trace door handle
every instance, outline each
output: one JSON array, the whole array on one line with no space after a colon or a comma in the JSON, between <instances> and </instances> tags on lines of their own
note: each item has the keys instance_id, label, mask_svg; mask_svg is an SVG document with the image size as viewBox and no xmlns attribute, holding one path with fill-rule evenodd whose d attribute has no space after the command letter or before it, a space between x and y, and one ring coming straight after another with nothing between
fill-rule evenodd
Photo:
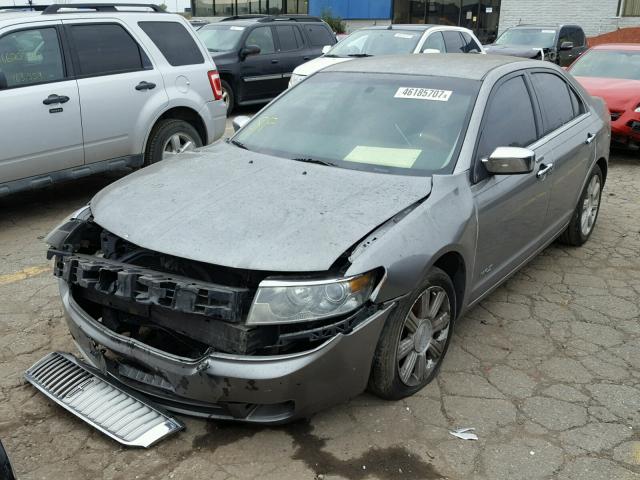
<instances>
[{"instance_id":1,"label":"door handle","mask_svg":"<svg viewBox=\"0 0 640 480\"><path fill-rule=\"evenodd\" d=\"M56 94L52 94L42 101L44 105L60 104L68 102L70 98L67 96L63 96L65 95L60 96Z\"/></svg>"},{"instance_id":2,"label":"door handle","mask_svg":"<svg viewBox=\"0 0 640 480\"><path fill-rule=\"evenodd\" d=\"M275 59L272 59L271 62L272 64L276 64L279 63L279 60Z\"/></svg>"},{"instance_id":3,"label":"door handle","mask_svg":"<svg viewBox=\"0 0 640 480\"><path fill-rule=\"evenodd\" d=\"M585 142L587 145L592 143L596 136L593 134L589 133Z\"/></svg>"},{"instance_id":4,"label":"door handle","mask_svg":"<svg viewBox=\"0 0 640 480\"><path fill-rule=\"evenodd\" d=\"M150 82L142 81L134 88L139 91L147 90L151 90L155 88L156 84Z\"/></svg>"},{"instance_id":5,"label":"door handle","mask_svg":"<svg viewBox=\"0 0 640 480\"><path fill-rule=\"evenodd\" d=\"M537 178L541 178L543 177L553 169L553 163L548 163L550 164L541 164L539 170L536 175Z\"/></svg>"}]
</instances>

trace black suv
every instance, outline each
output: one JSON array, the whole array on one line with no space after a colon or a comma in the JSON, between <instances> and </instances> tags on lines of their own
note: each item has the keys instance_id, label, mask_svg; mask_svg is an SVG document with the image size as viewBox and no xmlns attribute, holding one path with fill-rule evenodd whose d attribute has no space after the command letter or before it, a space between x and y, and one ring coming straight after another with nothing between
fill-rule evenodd
<instances>
[{"instance_id":1,"label":"black suv","mask_svg":"<svg viewBox=\"0 0 640 480\"><path fill-rule=\"evenodd\" d=\"M588 49L585 35L581 27L577 25L555 25L551 26L541 25L519 25L506 30L493 44L485 46L486 53L497 54L547 60L562 66L568 66Z\"/></svg>"},{"instance_id":2,"label":"black suv","mask_svg":"<svg viewBox=\"0 0 640 480\"><path fill-rule=\"evenodd\" d=\"M207 25L201 28L197 32L211 53L222 79L223 97L230 113L235 106L266 103L286 89L293 70L299 65L321 55L323 47L336 44L336 36L328 25L318 17L302 15L282 16L241 15L226 18L219 22Z\"/></svg>"}]
</instances>

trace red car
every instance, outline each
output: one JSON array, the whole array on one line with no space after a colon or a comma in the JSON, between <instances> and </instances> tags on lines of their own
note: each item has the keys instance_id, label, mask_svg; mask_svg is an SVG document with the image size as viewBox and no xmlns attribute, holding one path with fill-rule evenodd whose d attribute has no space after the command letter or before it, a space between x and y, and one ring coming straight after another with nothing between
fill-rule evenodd
<instances>
[{"instance_id":1,"label":"red car","mask_svg":"<svg viewBox=\"0 0 640 480\"><path fill-rule=\"evenodd\" d=\"M604 99L611 113L611 124L612 140L622 144L640 146L640 44L607 44L593 47L580 57L568 70L592 96L600 97Z\"/></svg>"}]
</instances>

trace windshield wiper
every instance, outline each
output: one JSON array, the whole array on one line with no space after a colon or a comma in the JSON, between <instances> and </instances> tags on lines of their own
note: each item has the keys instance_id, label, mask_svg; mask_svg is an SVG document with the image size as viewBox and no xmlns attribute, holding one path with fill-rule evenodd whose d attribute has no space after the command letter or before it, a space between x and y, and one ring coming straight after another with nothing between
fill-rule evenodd
<instances>
[{"instance_id":1,"label":"windshield wiper","mask_svg":"<svg viewBox=\"0 0 640 480\"><path fill-rule=\"evenodd\" d=\"M374 56L372 54L364 53L353 53L355 54L351 54L347 55L350 57L354 57L361 58Z\"/></svg>"},{"instance_id":2,"label":"windshield wiper","mask_svg":"<svg viewBox=\"0 0 640 480\"><path fill-rule=\"evenodd\" d=\"M230 139L229 140L228 138L227 143L230 143L242 149L249 150L244 144L236 140Z\"/></svg>"},{"instance_id":3,"label":"windshield wiper","mask_svg":"<svg viewBox=\"0 0 640 480\"><path fill-rule=\"evenodd\" d=\"M333 54L325 54L324 57L327 58L343 58L339 55Z\"/></svg>"},{"instance_id":4,"label":"windshield wiper","mask_svg":"<svg viewBox=\"0 0 640 480\"><path fill-rule=\"evenodd\" d=\"M293 160L301 162L318 164L328 166L337 166L336 164L329 161L322 160L311 158L294 158Z\"/></svg>"}]
</instances>

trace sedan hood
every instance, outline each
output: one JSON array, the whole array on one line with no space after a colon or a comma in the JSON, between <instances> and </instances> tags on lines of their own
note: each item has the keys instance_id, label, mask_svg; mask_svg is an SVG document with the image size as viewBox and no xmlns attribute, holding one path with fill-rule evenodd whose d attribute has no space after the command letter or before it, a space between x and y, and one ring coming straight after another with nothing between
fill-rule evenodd
<instances>
[{"instance_id":1,"label":"sedan hood","mask_svg":"<svg viewBox=\"0 0 640 480\"><path fill-rule=\"evenodd\" d=\"M640 102L640 81L636 80L607 78L585 77L575 77L590 95L600 97L604 100L610 110L619 111L624 111L628 109L635 109Z\"/></svg>"},{"instance_id":2,"label":"sedan hood","mask_svg":"<svg viewBox=\"0 0 640 480\"><path fill-rule=\"evenodd\" d=\"M352 60L352 58L332 57L328 57L322 56L315 59L305 63L299 66L294 70L294 74L308 76L312 74L329 66L341 63L347 61Z\"/></svg>"},{"instance_id":3,"label":"sedan hood","mask_svg":"<svg viewBox=\"0 0 640 480\"><path fill-rule=\"evenodd\" d=\"M378 226L405 208L427 196L431 188L431 178L365 172L300 162L259 154L222 143L195 153L184 154L174 160L165 160L130 175L108 186L93 198L91 206L95 222L107 230L141 247L175 256L218 265L244 269L289 272L326 271L346 251Z\"/></svg>"},{"instance_id":4,"label":"sedan hood","mask_svg":"<svg viewBox=\"0 0 640 480\"><path fill-rule=\"evenodd\" d=\"M521 46L500 45L492 44L484 47L485 51L490 54L494 54L503 55L513 56L525 58L534 58L539 55L542 48Z\"/></svg>"}]
</instances>

